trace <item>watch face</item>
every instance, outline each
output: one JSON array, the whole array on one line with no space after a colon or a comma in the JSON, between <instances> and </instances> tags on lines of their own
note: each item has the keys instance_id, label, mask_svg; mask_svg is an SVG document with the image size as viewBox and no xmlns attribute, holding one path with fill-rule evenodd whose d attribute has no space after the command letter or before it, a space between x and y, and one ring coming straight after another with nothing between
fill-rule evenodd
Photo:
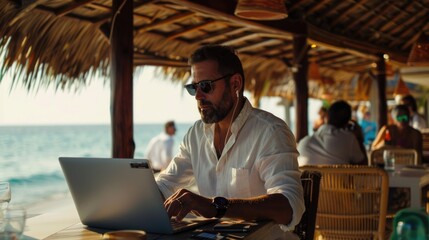
<instances>
[{"instance_id":1,"label":"watch face","mask_svg":"<svg viewBox=\"0 0 429 240\"><path fill-rule=\"evenodd\" d=\"M227 210L229 203L229 202L226 198L222 197L215 197L212 202L212 205L216 208L217 212L215 216L217 218L222 218L225 214Z\"/></svg>"},{"instance_id":2,"label":"watch face","mask_svg":"<svg viewBox=\"0 0 429 240\"><path fill-rule=\"evenodd\" d=\"M215 197L213 200L213 202L216 206L218 208L225 208L227 207L229 202L228 201L226 198L222 197Z\"/></svg>"}]
</instances>

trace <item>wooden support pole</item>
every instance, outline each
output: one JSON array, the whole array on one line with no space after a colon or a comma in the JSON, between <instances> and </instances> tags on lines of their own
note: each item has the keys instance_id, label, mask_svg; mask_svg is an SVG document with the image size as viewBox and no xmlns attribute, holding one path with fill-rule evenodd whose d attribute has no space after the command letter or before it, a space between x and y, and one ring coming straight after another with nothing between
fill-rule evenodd
<instances>
[{"instance_id":1,"label":"wooden support pole","mask_svg":"<svg viewBox=\"0 0 429 240\"><path fill-rule=\"evenodd\" d=\"M386 65L384 59L383 54L379 54L378 56L377 67L377 82L378 104L378 117L377 121L379 128L387 124L387 99L386 94L387 96L386 89Z\"/></svg>"},{"instance_id":2,"label":"wooden support pole","mask_svg":"<svg viewBox=\"0 0 429 240\"><path fill-rule=\"evenodd\" d=\"M127 0L113 0L112 5L112 10L113 14L112 18L111 47L111 116L112 138L112 157L123 158L133 158L134 154L135 146L133 138L133 1Z\"/></svg>"},{"instance_id":3,"label":"wooden support pole","mask_svg":"<svg viewBox=\"0 0 429 240\"><path fill-rule=\"evenodd\" d=\"M308 48L307 43L307 37L300 35L294 35L293 40L293 53L294 57L293 62L295 67L297 67L293 74L293 78L295 83L296 95L295 99L296 115L296 138L297 142L304 137L308 135L308 100L309 96L308 91L308 82L307 77L308 73L308 57L307 52Z\"/></svg>"}]
</instances>

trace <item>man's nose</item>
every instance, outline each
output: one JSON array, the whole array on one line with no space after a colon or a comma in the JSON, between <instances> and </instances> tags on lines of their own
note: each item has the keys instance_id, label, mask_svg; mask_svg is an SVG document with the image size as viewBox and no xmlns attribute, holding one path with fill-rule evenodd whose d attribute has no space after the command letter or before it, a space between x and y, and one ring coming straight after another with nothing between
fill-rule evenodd
<instances>
[{"instance_id":1,"label":"man's nose","mask_svg":"<svg viewBox=\"0 0 429 240\"><path fill-rule=\"evenodd\" d=\"M196 89L195 99L198 100L204 99L205 95L203 91L198 87Z\"/></svg>"}]
</instances>

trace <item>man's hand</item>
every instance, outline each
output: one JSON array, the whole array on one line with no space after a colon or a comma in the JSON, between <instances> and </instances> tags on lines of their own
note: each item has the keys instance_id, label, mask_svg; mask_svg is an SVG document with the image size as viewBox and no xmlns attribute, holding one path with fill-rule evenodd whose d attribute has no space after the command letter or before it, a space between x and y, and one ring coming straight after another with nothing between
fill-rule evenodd
<instances>
[{"instance_id":1,"label":"man's hand","mask_svg":"<svg viewBox=\"0 0 429 240\"><path fill-rule=\"evenodd\" d=\"M170 218L175 216L176 221L180 221L190 212L192 212L198 216L206 217L207 218L211 218L216 215L216 211L215 207L211 203L212 199L201 196L191 192L185 189L180 189L166 200L164 204Z\"/></svg>"}]
</instances>

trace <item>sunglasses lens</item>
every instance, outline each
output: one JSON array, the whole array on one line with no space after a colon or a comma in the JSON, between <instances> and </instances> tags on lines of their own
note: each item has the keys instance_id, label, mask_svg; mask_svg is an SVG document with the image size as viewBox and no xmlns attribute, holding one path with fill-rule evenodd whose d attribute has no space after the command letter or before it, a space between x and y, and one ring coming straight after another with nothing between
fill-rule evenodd
<instances>
[{"instance_id":1,"label":"sunglasses lens","mask_svg":"<svg viewBox=\"0 0 429 240\"><path fill-rule=\"evenodd\" d=\"M199 86L201 90L205 93L209 93L211 90L212 89L211 86L210 82L203 81L199 83Z\"/></svg>"},{"instance_id":2,"label":"sunglasses lens","mask_svg":"<svg viewBox=\"0 0 429 240\"><path fill-rule=\"evenodd\" d=\"M196 86L192 84L187 84L189 85L185 85L185 87L188 92L191 96L194 96L196 93Z\"/></svg>"},{"instance_id":3,"label":"sunglasses lens","mask_svg":"<svg viewBox=\"0 0 429 240\"><path fill-rule=\"evenodd\" d=\"M406 115L400 115L396 117L397 121L400 122L404 122L408 121L408 116Z\"/></svg>"}]
</instances>

